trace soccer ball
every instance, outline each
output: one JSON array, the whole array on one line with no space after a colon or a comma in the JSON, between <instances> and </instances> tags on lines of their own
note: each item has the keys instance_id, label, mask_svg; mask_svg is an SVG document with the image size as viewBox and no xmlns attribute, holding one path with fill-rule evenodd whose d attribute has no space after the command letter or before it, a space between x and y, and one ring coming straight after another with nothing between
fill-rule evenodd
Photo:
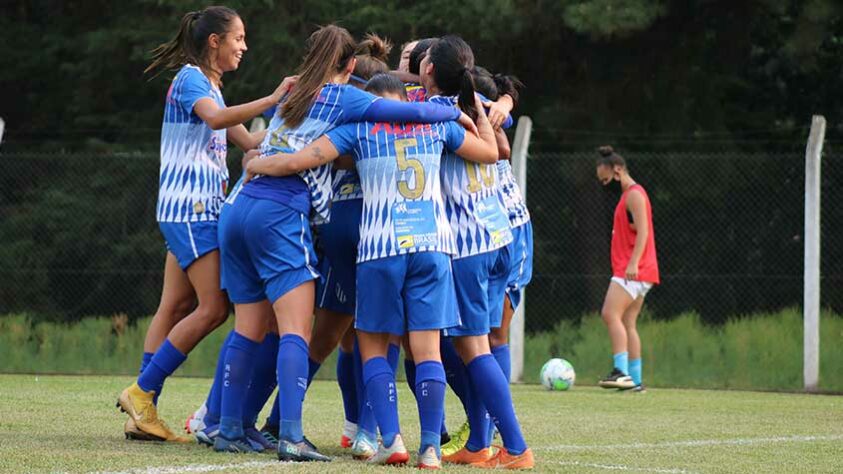
<instances>
[{"instance_id":1,"label":"soccer ball","mask_svg":"<svg viewBox=\"0 0 843 474\"><path fill-rule=\"evenodd\" d=\"M573 367L566 359L554 358L544 364L540 372L540 378L542 383L548 390L561 391L568 390L574 386L576 374Z\"/></svg>"}]
</instances>

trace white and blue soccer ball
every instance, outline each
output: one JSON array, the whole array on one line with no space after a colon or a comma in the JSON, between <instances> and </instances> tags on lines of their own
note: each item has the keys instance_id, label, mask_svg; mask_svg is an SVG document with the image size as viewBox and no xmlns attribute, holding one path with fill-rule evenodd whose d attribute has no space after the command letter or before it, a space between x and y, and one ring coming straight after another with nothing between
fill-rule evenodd
<instances>
[{"instance_id":1,"label":"white and blue soccer ball","mask_svg":"<svg viewBox=\"0 0 843 474\"><path fill-rule=\"evenodd\" d=\"M553 358L544 364L540 372L541 384L549 390L558 391L563 391L571 389L574 385L576 376L574 368L567 360L559 358Z\"/></svg>"}]
</instances>

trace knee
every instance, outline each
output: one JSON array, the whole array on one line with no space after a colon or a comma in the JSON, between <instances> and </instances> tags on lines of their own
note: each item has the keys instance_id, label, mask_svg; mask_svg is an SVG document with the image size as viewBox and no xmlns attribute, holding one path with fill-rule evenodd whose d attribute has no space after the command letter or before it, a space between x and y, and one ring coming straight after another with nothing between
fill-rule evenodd
<instances>
[{"instance_id":1,"label":"knee","mask_svg":"<svg viewBox=\"0 0 843 474\"><path fill-rule=\"evenodd\" d=\"M622 322L624 326L628 332L635 332L636 330L636 321L623 319Z\"/></svg>"},{"instance_id":2,"label":"knee","mask_svg":"<svg viewBox=\"0 0 843 474\"><path fill-rule=\"evenodd\" d=\"M613 325L619 323L621 319L621 315L607 309L603 309L601 313L602 318L604 322L607 326Z\"/></svg>"},{"instance_id":3,"label":"knee","mask_svg":"<svg viewBox=\"0 0 843 474\"><path fill-rule=\"evenodd\" d=\"M223 299L211 302L200 302L200 304L195 311L200 314L207 327L212 330L221 325L225 322L228 316L229 310L227 302Z\"/></svg>"}]
</instances>

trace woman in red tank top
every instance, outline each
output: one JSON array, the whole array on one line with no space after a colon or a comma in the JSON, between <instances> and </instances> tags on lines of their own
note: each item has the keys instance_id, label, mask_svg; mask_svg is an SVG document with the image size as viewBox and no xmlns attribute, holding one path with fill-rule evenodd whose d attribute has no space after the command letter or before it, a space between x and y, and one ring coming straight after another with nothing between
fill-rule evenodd
<instances>
[{"instance_id":1,"label":"woman in red tank top","mask_svg":"<svg viewBox=\"0 0 843 474\"><path fill-rule=\"evenodd\" d=\"M602 387L645 392L641 379L641 344L635 323L643 306L645 294L655 285L659 283L659 273L656 254L651 205L645 189L633 180L628 171L625 160L608 145L598 149L600 156L597 161L597 178L607 191L619 194L619 201L614 212L611 248L612 276L601 313L611 340L614 362L613 371L598 383Z\"/></svg>"}]
</instances>

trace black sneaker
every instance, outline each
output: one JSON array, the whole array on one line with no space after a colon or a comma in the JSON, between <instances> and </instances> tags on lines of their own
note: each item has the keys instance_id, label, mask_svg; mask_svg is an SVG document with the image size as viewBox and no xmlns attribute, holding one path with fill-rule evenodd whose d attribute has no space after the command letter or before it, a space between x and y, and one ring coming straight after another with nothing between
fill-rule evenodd
<instances>
[{"instance_id":1,"label":"black sneaker","mask_svg":"<svg viewBox=\"0 0 843 474\"><path fill-rule=\"evenodd\" d=\"M598 382L598 385L603 388L627 389L631 389L636 386L631 377L616 368L613 368L612 372L603 379Z\"/></svg>"},{"instance_id":2,"label":"black sneaker","mask_svg":"<svg viewBox=\"0 0 843 474\"><path fill-rule=\"evenodd\" d=\"M311 448L308 444L303 441L298 443L294 443L284 439L280 439L278 445L277 452L279 461L304 462L310 462L315 461L326 462L331 461L331 458L326 456Z\"/></svg>"},{"instance_id":3,"label":"black sneaker","mask_svg":"<svg viewBox=\"0 0 843 474\"><path fill-rule=\"evenodd\" d=\"M279 435L279 426L275 425L271 425L266 422L260 430L261 433L268 434L273 438L278 439Z\"/></svg>"},{"instance_id":4,"label":"black sneaker","mask_svg":"<svg viewBox=\"0 0 843 474\"><path fill-rule=\"evenodd\" d=\"M451 439L449 433L445 432L440 434L440 446L448 443Z\"/></svg>"}]
</instances>

